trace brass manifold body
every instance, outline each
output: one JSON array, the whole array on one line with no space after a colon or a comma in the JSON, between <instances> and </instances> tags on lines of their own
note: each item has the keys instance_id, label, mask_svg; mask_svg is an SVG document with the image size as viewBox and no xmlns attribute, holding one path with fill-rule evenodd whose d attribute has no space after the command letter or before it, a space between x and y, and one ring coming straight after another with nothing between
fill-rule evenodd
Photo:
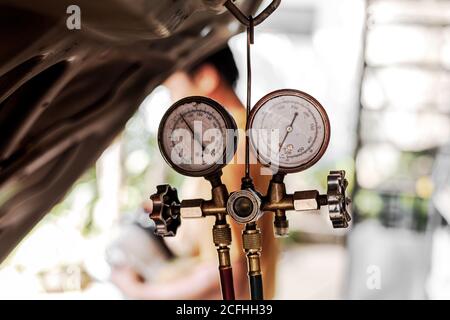
<instances>
[{"instance_id":1,"label":"brass manifold body","mask_svg":"<svg viewBox=\"0 0 450 320\"><path fill-rule=\"evenodd\" d=\"M331 171L328 177L328 187L327 194L321 194L316 190L298 191L288 195L284 182L285 174L275 174L272 178L265 196L261 196L254 188L252 184L244 185L240 190L230 194L221 180L221 172L205 177L212 185L211 200L193 199L178 201L176 190L167 185L158 186L158 192L150 197L154 202L154 209L150 217L155 221L157 234L163 236L174 236L182 218L187 219L215 216L215 223L212 230L214 244L217 248L221 281L228 278L228 285L222 284L222 288L227 288L232 291L232 283L230 249L232 238L231 228L226 219L229 214L237 223L246 224L242 234L243 248L247 256L248 268L250 281L261 288L253 292L261 293L255 297L262 299L262 288L260 259L262 248L261 232L256 223L261 216L270 212L274 213L274 232L276 236L284 236L288 234L289 225L286 215L286 211L316 211L327 204L330 218L334 228L346 228L351 218L347 210L347 206L350 201L345 194L347 183L344 171ZM226 296L234 299L234 291Z\"/></svg>"},{"instance_id":2,"label":"brass manifold body","mask_svg":"<svg viewBox=\"0 0 450 320\"><path fill-rule=\"evenodd\" d=\"M211 216L216 218L213 230L213 239L223 262L229 260L224 253L231 244L231 230L225 216L230 215L234 220L242 224L254 224L262 215L270 212L274 213L274 230L276 236L287 236L289 225L286 215L286 211L294 211L298 212L319 210L323 206L328 205L329 215L334 228L346 228L351 218L348 212L347 207L350 201L345 194L347 183L344 171L331 171L328 177L328 189L327 194L321 194L316 190L298 191L288 195L284 182L285 174L277 174L272 177L266 195L261 196L251 188L238 191L229 194L227 189L221 180L221 173L205 177L210 182L212 187L210 200L194 199L179 201L176 194L176 190L166 185L158 186L158 192L150 197L154 202L154 208L151 218L155 221L157 228L156 233L162 236L174 236L180 223L180 217L185 219L200 218ZM256 206L255 210L249 210L248 215L243 215L235 209L234 202L238 201L240 197L249 198L248 204Z\"/></svg>"},{"instance_id":3,"label":"brass manifold body","mask_svg":"<svg viewBox=\"0 0 450 320\"><path fill-rule=\"evenodd\" d=\"M227 214L226 205L229 195L228 190L221 180L222 173L219 172L213 175L204 177L211 183L212 192L211 200L195 199L185 200L180 203L176 194L176 190L167 185L157 186L158 192L150 197L154 203L154 209L151 216L156 225L156 234L163 236L174 236L180 223L180 217L187 218L201 218L211 216L215 216L215 223L212 230L213 240L214 244L217 248L222 295L224 300L234 300L235 297L230 252L230 247L232 239L231 229L226 219Z\"/></svg>"},{"instance_id":4,"label":"brass manifold body","mask_svg":"<svg viewBox=\"0 0 450 320\"><path fill-rule=\"evenodd\" d=\"M211 183L212 189L212 196L211 200L196 199L184 200L180 203L176 190L168 185L161 185L157 187L157 193L150 196L154 204L153 211L150 216L155 223L156 227L156 234L162 236L175 236L176 231L180 224L180 217L188 219L191 218L200 218L210 216L215 216L215 223L213 227L213 241L218 251L220 267L230 267L231 263L229 255L229 247L231 243L231 229L226 220L226 205L229 195L226 187L221 180L221 172L212 176L204 177Z\"/></svg>"}]
</instances>

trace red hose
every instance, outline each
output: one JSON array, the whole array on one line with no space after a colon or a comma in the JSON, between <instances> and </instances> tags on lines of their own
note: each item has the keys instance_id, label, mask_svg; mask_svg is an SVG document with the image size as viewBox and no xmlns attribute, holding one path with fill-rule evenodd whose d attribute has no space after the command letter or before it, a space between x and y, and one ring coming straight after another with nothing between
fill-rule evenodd
<instances>
[{"instance_id":1,"label":"red hose","mask_svg":"<svg viewBox=\"0 0 450 320\"><path fill-rule=\"evenodd\" d=\"M232 268L230 267L220 267L219 270L220 276L220 280L222 292L223 300L235 300L234 288L233 279Z\"/></svg>"}]
</instances>

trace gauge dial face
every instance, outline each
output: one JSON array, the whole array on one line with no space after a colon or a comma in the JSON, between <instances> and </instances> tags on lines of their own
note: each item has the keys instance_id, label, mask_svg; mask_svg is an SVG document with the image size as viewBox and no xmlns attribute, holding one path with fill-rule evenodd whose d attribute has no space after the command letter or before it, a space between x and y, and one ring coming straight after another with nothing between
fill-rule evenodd
<instances>
[{"instance_id":1,"label":"gauge dial face","mask_svg":"<svg viewBox=\"0 0 450 320\"><path fill-rule=\"evenodd\" d=\"M310 167L322 157L329 143L330 127L328 117L324 109L316 99L305 93L295 90L280 90L271 93L261 99L252 110L249 120L250 136L250 143L258 158L261 163L283 173L300 172Z\"/></svg>"},{"instance_id":2,"label":"gauge dial face","mask_svg":"<svg viewBox=\"0 0 450 320\"><path fill-rule=\"evenodd\" d=\"M203 176L211 174L221 169L233 156L236 150L236 136L231 133L236 131L236 125L233 119L230 115L220 104L213 100L205 97L189 97L181 100L172 105L164 116L161 122L158 133L158 141L162 155L172 168L181 174L189 176Z\"/></svg>"}]
</instances>

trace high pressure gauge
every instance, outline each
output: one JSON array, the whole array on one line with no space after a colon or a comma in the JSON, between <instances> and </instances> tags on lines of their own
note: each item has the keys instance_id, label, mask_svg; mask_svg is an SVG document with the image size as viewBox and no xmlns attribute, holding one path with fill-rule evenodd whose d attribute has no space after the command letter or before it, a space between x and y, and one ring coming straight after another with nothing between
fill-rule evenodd
<instances>
[{"instance_id":1,"label":"high pressure gauge","mask_svg":"<svg viewBox=\"0 0 450 320\"><path fill-rule=\"evenodd\" d=\"M311 96L303 92L289 89L284 89L273 92L263 97L255 106L251 112L248 123L250 143L259 160L263 165L275 168L281 173L291 173L303 171L317 162L323 155L328 146L330 135L330 125L328 117L324 109L318 101Z\"/></svg>"},{"instance_id":2,"label":"high pressure gauge","mask_svg":"<svg viewBox=\"0 0 450 320\"><path fill-rule=\"evenodd\" d=\"M217 102L209 98L194 96L180 100L170 107L163 117L158 132L158 141L161 152L168 164L180 174L196 177L209 175L218 171L230 161L236 152L237 140L235 133L237 128L235 122L229 113Z\"/></svg>"}]
</instances>

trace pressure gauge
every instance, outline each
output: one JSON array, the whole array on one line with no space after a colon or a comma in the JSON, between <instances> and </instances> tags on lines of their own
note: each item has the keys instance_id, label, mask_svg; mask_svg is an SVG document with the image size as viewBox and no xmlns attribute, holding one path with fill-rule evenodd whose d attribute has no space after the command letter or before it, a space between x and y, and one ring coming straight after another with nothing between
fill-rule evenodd
<instances>
[{"instance_id":1,"label":"pressure gauge","mask_svg":"<svg viewBox=\"0 0 450 320\"><path fill-rule=\"evenodd\" d=\"M301 91L286 89L272 92L261 99L255 106L250 115L248 124L250 143L258 158L261 163L274 169L281 173L291 173L303 171L317 162L323 155L328 146L330 134L330 125L328 117L324 109L318 101L311 96Z\"/></svg>"},{"instance_id":2,"label":"pressure gauge","mask_svg":"<svg viewBox=\"0 0 450 320\"><path fill-rule=\"evenodd\" d=\"M170 107L163 117L158 132L158 141L161 152L167 163L180 174L197 177L209 175L218 171L228 163L234 155L237 147L236 124L232 117L220 104L213 100L205 97L193 96L180 100Z\"/></svg>"}]
</instances>

